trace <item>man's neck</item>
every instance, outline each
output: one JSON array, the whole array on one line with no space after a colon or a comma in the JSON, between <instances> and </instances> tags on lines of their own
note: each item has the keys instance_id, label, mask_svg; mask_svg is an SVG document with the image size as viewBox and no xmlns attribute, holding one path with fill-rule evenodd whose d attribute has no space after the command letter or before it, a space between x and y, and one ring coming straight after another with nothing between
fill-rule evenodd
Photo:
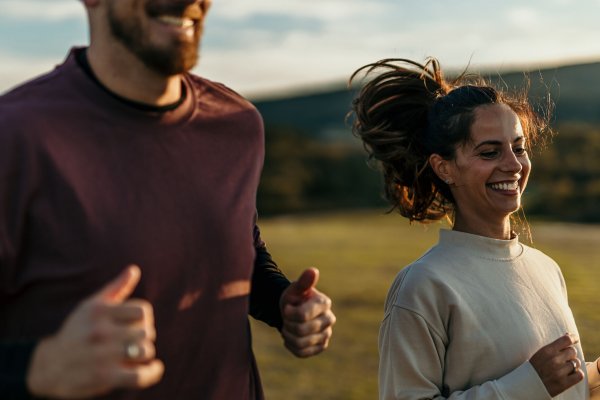
<instances>
[{"instance_id":1,"label":"man's neck","mask_svg":"<svg viewBox=\"0 0 600 400\"><path fill-rule=\"evenodd\" d=\"M164 76L149 68L126 48L119 43L112 43L112 47L116 47L112 49L91 45L88 50L87 55L90 66L99 81L110 91L126 99L145 104L157 106L162 106L175 103L181 98L181 75Z\"/></svg>"},{"instance_id":2,"label":"man's neck","mask_svg":"<svg viewBox=\"0 0 600 400\"><path fill-rule=\"evenodd\" d=\"M87 48L77 48L74 52L74 58L78 65L89 78L102 89L119 101L141 111L148 112L160 113L172 111L178 108L185 101L187 94L187 89L186 85L182 83L181 97L177 102L162 106L151 105L130 100L120 96L106 88L99 80L91 68L87 56Z\"/></svg>"}]
</instances>

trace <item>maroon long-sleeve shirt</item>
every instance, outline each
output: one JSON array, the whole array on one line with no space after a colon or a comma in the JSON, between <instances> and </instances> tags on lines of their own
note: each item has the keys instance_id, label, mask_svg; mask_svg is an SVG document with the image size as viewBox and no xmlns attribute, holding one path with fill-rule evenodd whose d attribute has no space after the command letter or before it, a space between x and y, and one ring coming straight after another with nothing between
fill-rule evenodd
<instances>
[{"instance_id":1,"label":"maroon long-sleeve shirt","mask_svg":"<svg viewBox=\"0 0 600 400\"><path fill-rule=\"evenodd\" d=\"M69 313L81 301L117 275L127 264L136 263L142 267L142 279L133 296L146 299L154 305L157 334L157 356L165 362L165 375L159 384L143 391L119 391L108 396L113 399L251 399L263 397L251 349L247 313L254 255L253 234L256 192L263 158L263 123L254 107L226 87L192 75L185 75L186 100L174 110L159 113L137 109L118 100L89 79L71 56L51 73L14 90L0 98L0 341L35 340L55 332Z\"/></svg>"}]
</instances>

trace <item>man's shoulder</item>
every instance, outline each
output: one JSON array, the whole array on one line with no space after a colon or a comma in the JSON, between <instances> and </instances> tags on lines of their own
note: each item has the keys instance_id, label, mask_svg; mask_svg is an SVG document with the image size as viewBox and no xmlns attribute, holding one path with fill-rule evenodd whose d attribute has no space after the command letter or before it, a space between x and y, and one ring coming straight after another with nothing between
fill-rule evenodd
<instances>
[{"instance_id":1,"label":"man's shoulder","mask_svg":"<svg viewBox=\"0 0 600 400\"><path fill-rule=\"evenodd\" d=\"M48 122L63 112L69 112L64 106L68 94L65 89L64 75L59 66L48 72L16 86L0 96L0 145L6 147L13 146L19 143L28 143L35 138L42 127L48 126Z\"/></svg>"},{"instance_id":2,"label":"man's shoulder","mask_svg":"<svg viewBox=\"0 0 600 400\"><path fill-rule=\"evenodd\" d=\"M57 67L52 70L43 74L21 83L16 86L11 88L6 92L0 96L0 103L5 106L20 104L24 102L38 101L40 102L46 100L43 96L55 90L55 82L60 76L60 69Z\"/></svg>"},{"instance_id":3,"label":"man's shoulder","mask_svg":"<svg viewBox=\"0 0 600 400\"><path fill-rule=\"evenodd\" d=\"M224 84L192 73L187 73L186 76L189 80L195 87L225 92L230 95L238 97L243 97L238 93Z\"/></svg>"},{"instance_id":4,"label":"man's shoulder","mask_svg":"<svg viewBox=\"0 0 600 400\"><path fill-rule=\"evenodd\" d=\"M53 106L60 99L64 100L66 94L64 90L64 85L61 84L62 76L60 69L57 66L54 70L25 82L11 89L0 96L0 125L5 126L28 124L27 121L32 121L41 118L45 115L54 113Z\"/></svg>"},{"instance_id":5,"label":"man's shoulder","mask_svg":"<svg viewBox=\"0 0 600 400\"><path fill-rule=\"evenodd\" d=\"M247 99L243 96L223 83L218 82L193 74L187 74L188 81L200 95L205 95L207 94L216 99L228 102L234 102L247 107L254 109L254 105Z\"/></svg>"}]
</instances>

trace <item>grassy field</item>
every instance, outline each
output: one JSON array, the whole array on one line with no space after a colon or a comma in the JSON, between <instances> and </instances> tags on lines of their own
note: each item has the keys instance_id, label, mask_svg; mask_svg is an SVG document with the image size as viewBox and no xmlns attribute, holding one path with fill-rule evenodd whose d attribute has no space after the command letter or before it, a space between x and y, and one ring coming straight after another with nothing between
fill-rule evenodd
<instances>
[{"instance_id":1,"label":"grassy field","mask_svg":"<svg viewBox=\"0 0 600 400\"><path fill-rule=\"evenodd\" d=\"M397 215L374 211L264 219L259 222L263 236L272 254L286 274L293 279L306 267L315 266L321 270L320 288L334 300L334 310L338 318L332 342L328 351L317 357L306 359L296 359L284 349L278 332L259 322L253 322L254 347L268 400L330 399L359 400L377 398L377 336L387 290L398 271L420 255L436 242L441 223L424 227L419 225L410 226L406 220ZM592 359L600 355L600 297L600 226L593 226L540 222L532 224L534 246L554 258L562 267L568 286L571 306L574 312L587 358Z\"/></svg>"}]
</instances>

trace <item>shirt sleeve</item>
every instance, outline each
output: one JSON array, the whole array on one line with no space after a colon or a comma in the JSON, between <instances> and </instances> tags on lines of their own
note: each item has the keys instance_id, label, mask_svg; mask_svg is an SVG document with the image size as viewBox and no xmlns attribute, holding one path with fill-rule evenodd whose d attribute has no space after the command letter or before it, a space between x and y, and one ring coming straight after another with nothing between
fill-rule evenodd
<instances>
[{"instance_id":1,"label":"shirt sleeve","mask_svg":"<svg viewBox=\"0 0 600 400\"><path fill-rule=\"evenodd\" d=\"M290 283L272 258L260 236L260 231L257 225L255 225L253 235L256 253L252 278L252 282L250 298L250 315L254 318L264 322L271 326L281 329L282 325L282 319L279 304L280 297L284 290L288 287Z\"/></svg>"},{"instance_id":2,"label":"shirt sleeve","mask_svg":"<svg viewBox=\"0 0 600 400\"><path fill-rule=\"evenodd\" d=\"M0 364L0 398L10 400L18 400L33 399L26 388L26 376L33 350L37 344L36 342L28 342L10 343L0 342L0 360L3 360Z\"/></svg>"},{"instance_id":3,"label":"shirt sleeve","mask_svg":"<svg viewBox=\"0 0 600 400\"><path fill-rule=\"evenodd\" d=\"M382 323L379 339L380 362L379 369L379 400L416 400L435 399L464 400L550 400L551 398L537 373L528 361L524 363L505 375L472 387L466 390L450 392L451 389L444 385L443 379L445 352L445 345L440 335L431 328L422 316L412 311L394 305Z\"/></svg>"},{"instance_id":4,"label":"shirt sleeve","mask_svg":"<svg viewBox=\"0 0 600 400\"><path fill-rule=\"evenodd\" d=\"M7 295L17 290L14 283L18 281L19 273L16 267L16 257L22 246L21 242L26 220L26 208L35 184L37 175L37 166L30 156L30 150L25 140L11 129L14 125L8 118L11 113L3 109L0 115L0 125L4 129L0 134L0 310L8 306ZM33 341L21 342L2 340L0 344L0 399L9 399L13 400L30 399L26 386L26 377L31 355L37 343Z\"/></svg>"},{"instance_id":5,"label":"shirt sleeve","mask_svg":"<svg viewBox=\"0 0 600 400\"><path fill-rule=\"evenodd\" d=\"M586 367L588 379L588 385L590 392L590 400L596 400L600 399L600 372L598 368L598 360L591 362L586 362Z\"/></svg>"}]
</instances>

